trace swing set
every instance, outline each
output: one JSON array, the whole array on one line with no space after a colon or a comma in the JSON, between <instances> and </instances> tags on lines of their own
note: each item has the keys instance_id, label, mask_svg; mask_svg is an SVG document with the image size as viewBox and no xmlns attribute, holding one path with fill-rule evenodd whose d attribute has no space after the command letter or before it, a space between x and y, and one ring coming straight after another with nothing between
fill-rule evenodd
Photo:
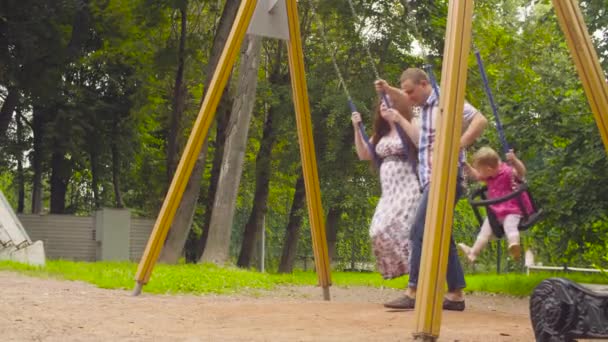
<instances>
[{"instance_id":1,"label":"swing set","mask_svg":"<svg viewBox=\"0 0 608 342\"><path fill-rule=\"evenodd\" d=\"M409 161L415 171L417 158L415 145L400 125L395 125L395 129L404 148L405 159ZM334 52L330 51L330 56L334 70L338 78L340 84L346 96L348 105L352 113L359 112L349 92L348 87L341 71L338 65L336 56ZM358 125L359 132L372 158L374 164L379 170L382 161L377 154L375 148L366 132L365 125L360 121ZM381 79L370 50L368 44L363 44L365 50L368 63L376 79ZM317 19L320 35L326 48L330 50L330 46L325 29L324 25L313 10L313 14ZM386 93L380 93L379 96L387 108L391 108L392 104ZM359 18L352 2L352 0L348 0L349 7L353 18Z\"/></svg>"},{"instance_id":2,"label":"swing set","mask_svg":"<svg viewBox=\"0 0 608 342\"><path fill-rule=\"evenodd\" d=\"M504 236L504 228L498 220L491 206L509 201L515 199L517 204L520 209L522 214L522 218L519 223L518 230L523 231L528 229L538 222L542 216L543 210L539 209L528 189L528 184L524 181L515 181L513 192L501 197L489 199L487 195L487 187L483 186L472 193L469 198L469 202L473 209L475 215L481 225L483 221L479 208L485 207L487 216L494 235L498 238ZM491 106L502 147L503 153L507 154L510 150L498 112L489 84L482 59L479 50L475 49L475 54L485 91ZM530 199L531 208L526 206L524 200L526 197Z\"/></svg>"},{"instance_id":3,"label":"swing set","mask_svg":"<svg viewBox=\"0 0 608 342\"><path fill-rule=\"evenodd\" d=\"M140 262L135 277L134 295L138 295L149 280L182 197L196 160L212 122L222 94L246 33L286 40L300 149L317 275L324 299L329 300L331 280L314 145L312 137L312 128L297 7L297 0L243 0L240 4L233 25L175 173ZM450 241L457 173L457 165L467 73L467 62L471 41L471 28L474 0L450 0L449 5L443 59L440 109L443 116L438 132L433 158L434 166L432 174L421 263L422 272L419 280L415 313L415 338L434 342L439 336L442 314L442 304L447 266L447 252ZM608 148L608 86L576 0L552 0L561 27L564 33L607 152Z\"/></svg>"},{"instance_id":4,"label":"swing set","mask_svg":"<svg viewBox=\"0 0 608 342\"><path fill-rule=\"evenodd\" d=\"M491 208L491 206L515 199L522 212L522 217L518 227L521 232L527 230L539 221L543 212L536 204L525 181L518 181L512 193L501 197L489 199L487 195L487 187L481 187L473 192L469 197L469 201L475 215L481 225L483 220L480 208L484 207L494 235L498 238L504 237L504 229ZM491 106L502 147L505 154L510 150L492 93L479 50L475 49L475 54L485 91ZM335 71L347 99L351 112L358 112L337 62L335 53L331 52L330 57ZM362 138L368 149L375 165L379 168L381 161L375 151L375 147L371 142L366 132L364 124L360 122L358 127ZM421 67L426 71L435 94L440 94L439 87L433 72L432 65L428 62ZM363 44L368 62L376 78L381 79L369 48L367 44ZM401 127L396 125L396 130L404 147L411 147L412 145ZM329 43L325 31L323 23L318 19L319 30L324 44L329 49ZM347 0L353 18L358 18L352 0ZM413 27L417 39L421 41L417 25L414 20ZM529 198L532 206L531 210L524 205L524 197ZM380 94L385 104L390 107L390 103L385 94ZM410 148L408 153L412 154L416 151ZM414 161L413 167L415 168L415 157L409 159ZM425 53L423 48L423 56L428 57ZM408 4L408 12L412 12Z\"/></svg>"}]
</instances>

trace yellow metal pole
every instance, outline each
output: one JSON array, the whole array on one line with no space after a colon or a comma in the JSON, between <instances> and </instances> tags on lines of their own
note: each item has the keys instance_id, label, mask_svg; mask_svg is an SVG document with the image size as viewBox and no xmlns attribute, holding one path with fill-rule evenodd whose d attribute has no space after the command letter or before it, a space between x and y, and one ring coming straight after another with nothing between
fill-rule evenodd
<instances>
[{"instance_id":1,"label":"yellow metal pole","mask_svg":"<svg viewBox=\"0 0 608 342\"><path fill-rule=\"evenodd\" d=\"M555 8L557 17L562 30L565 34L569 49L573 58L580 78L600 132L607 154L608 152L608 85L590 36L577 0L553 0L553 4Z\"/></svg>"},{"instance_id":2,"label":"yellow metal pole","mask_svg":"<svg viewBox=\"0 0 608 342\"><path fill-rule=\"evenodd\" d=\"M331 283L329 262L325 228L321 202L320 190L313 138L309 103L305 73L305 69L296 0L286 0L290 39L288 43L288 53L293 99L295 107L303 173L305 182L306 196L310 221L316 270L320 285L323 289L324 299L330 300L329 287Z\"/></svg>"},{"instance_id":3,"label":"yellow metal pole","mask_svg":"<svg viewBox=\"0 0 608 342\"><path fill-rule=\"evenodd\" d=\"M458 169L458 161L467 75L467 64L471 41L471 26L474 2L470 0L450 0L449 5L443 66L440 102L439 108L441 112L436 144L432 157L433 162L425 230L423 242L419 283L417 290L417 302L415 311L416 321L416 329L414 336L421 339L435 341L439 335L442 315L442 301L444 290L450 240L451 236L454 204Z\"/></svg>"},{"instance_id":4,"label":"yellow metal pole","mask_svg":"<svg viewBox=\"0 0 608 342\"><path fill-rule=\"evenodd\" d=\"M202 105L168 191L139 265L136 275L136 287L133 295L138 295L141 291L143 285L148 282L152 271L163 245L193 168L215 114L216 109L230 74L230 72L239 52L241 45L258 0L243 0L237 13L234 23L206 94Z\"/></svg>"}]
</instances>

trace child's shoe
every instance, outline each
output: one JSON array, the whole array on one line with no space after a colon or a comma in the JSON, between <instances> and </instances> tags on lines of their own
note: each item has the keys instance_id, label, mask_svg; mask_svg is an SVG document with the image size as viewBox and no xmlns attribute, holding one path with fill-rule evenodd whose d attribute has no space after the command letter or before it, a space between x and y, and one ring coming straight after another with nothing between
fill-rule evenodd
<instances>
[{"instance_id":1,"label":"child's shoe","mask_svg":"<svg viewBox=\"0 0 608 342\"><path fill-rule=\"evenodd\" d=\"M474 263L476 260L476 255L473 253L472 248L467 245L463 243L456 244L467 257L471 263Z\"/></svg>"},{"instance_id":2,"label":"child's shoe","mask_svg":"<svg viewBox=\"0 0 608 342\"><path fill-rule=\"evenodd\" d=\"M517 243L514 243L509 245L508 249L511 256L514 260L519 260L521 257L521 245Z\"/></svg>"}]
</instances>

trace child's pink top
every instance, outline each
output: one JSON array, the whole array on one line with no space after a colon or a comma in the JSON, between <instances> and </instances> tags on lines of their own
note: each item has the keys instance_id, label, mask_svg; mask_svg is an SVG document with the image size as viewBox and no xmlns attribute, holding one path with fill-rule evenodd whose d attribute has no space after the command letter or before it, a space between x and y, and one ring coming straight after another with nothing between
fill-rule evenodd
<instances>
[{"instance_id":1,"label":"child's pink top","mask_svg":"<svg viewBox=\"0 0 608 342\"><path fill-rule=\"evenodd\" d=\"M486 184L488 189L488 198L491 199L505 196L514 192L517 188L516 176L515 171L512 167L505 163L500 162L499 171L497 175L486 180ZM522 211L519 205L517 196L516 197L504 202L495 204L490 206L499 221L502 221L507 215L512 214L523 215ZM527 192L523 192L519 197L522 199L524 207L528 214L533 214L533 209L531 201Z\"/></svg>"}]
</instances>

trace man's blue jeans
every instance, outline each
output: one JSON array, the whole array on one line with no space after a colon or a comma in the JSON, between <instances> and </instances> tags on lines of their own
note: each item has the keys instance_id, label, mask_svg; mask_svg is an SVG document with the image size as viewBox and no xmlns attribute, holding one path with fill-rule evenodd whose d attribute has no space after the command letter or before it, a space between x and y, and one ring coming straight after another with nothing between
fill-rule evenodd
<instances>
[{"instance_id":1,"label":"man's blue jeans","mask_svg":"<svg viewBox=\"0 0 608 342\"><path fill-rule=\"evenodd\" d=\"M430 185L427 185L423 191L420 204L417 210L411 233L411 241L412 247L410 261L410 269L409 282L408 286L411 288L417 288L418 279L420 268L422 245L428 201ZM453 238L451 236L449 255L448 254L447 277L448 291L452 292L466 287L463 270L458 257L458 253ZM457 202L464 192L462 185L458 181L455 203Z\"/></svg>"}]
</instances>

